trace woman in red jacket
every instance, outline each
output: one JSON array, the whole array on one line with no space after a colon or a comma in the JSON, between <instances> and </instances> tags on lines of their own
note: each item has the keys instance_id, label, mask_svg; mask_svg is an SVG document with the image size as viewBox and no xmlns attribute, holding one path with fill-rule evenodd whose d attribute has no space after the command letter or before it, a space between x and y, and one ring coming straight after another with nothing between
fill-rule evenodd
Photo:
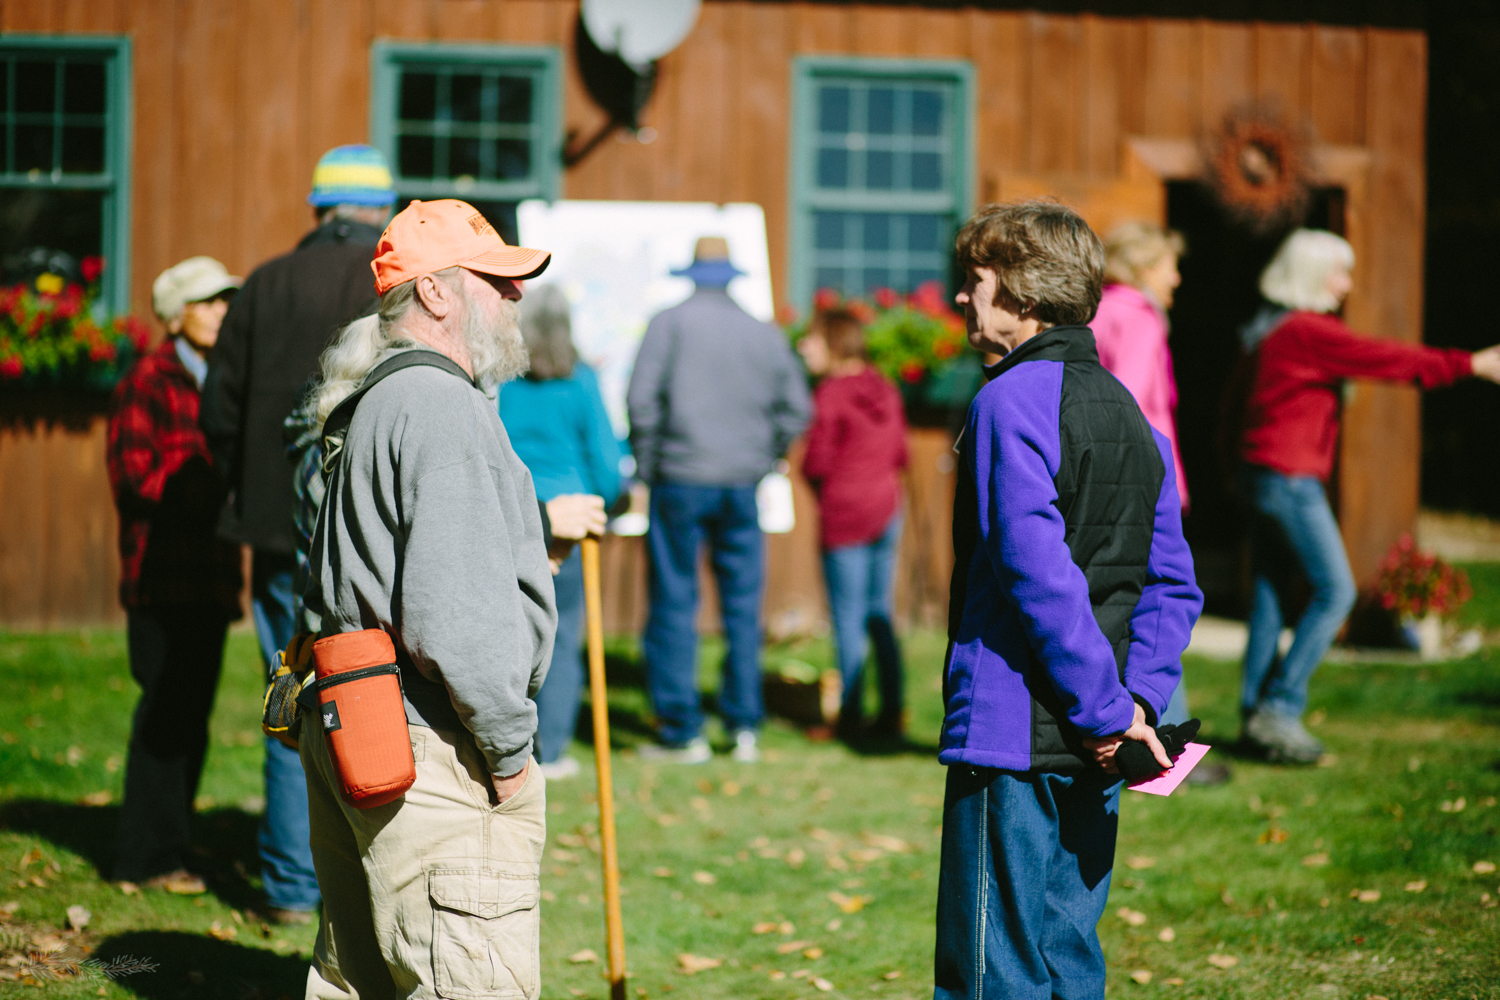
<instances>
[{"instance_id":1,"label":"woman in red jacket","mask_svg":"<svg viewBox=\"0 0 1500 1000\"><path fill-rule=\"evenodd\" d=\"M1240 492L1249 514L1254 583L1241 700L1245 740L1273 759L1309 763L1319 759L1324 748L1301 724L1310 679L1353 606L1357 590L1324 486L1333 470L1343 381L1353 377L1411 382L1429 390L1472 375L1500 382L1500 346L1475 353L1412 344L1355 333L1335 315L1352 287L1353 250L1343 238L1324 231L1298 230L1288 237L1260 278L1260 289L1268 304L1240 334L1254 370L1242 424ZM1278 586L1300 572L1311 584L1312 596L1285 657L1278 656L1278 639L1284 618Z\"/></svg>"},{"instance_id":2,"label":"woman in red jacket","mask_svg":"<svg viewBox=\"0 0 1500 1000\"><path fill-rule=\"evenodd\" d=\"M860 735L863 699L862 673L868 638L874 646L881 705L871 735L897 739L902 733L903 672L900 648L892 627L893 577L902 526L899 474L907 463L906 430L902 398L894 385L866 362L863 325L853 313L840 309L823 313L799 347L813 375L826 375L814 393L814 420L807 434L802 470L818 492L823 563L844 694L837 732L846 739Z\"/></svg>"}]
</instances>

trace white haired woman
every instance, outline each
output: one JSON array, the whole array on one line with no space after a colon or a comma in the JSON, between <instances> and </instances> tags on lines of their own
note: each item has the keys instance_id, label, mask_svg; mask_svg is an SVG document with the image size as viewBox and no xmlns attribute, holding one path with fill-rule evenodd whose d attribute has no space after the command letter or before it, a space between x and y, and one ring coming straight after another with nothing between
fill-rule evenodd
<instances>
[{"instance_id":1,"label":"white haired woman","mask_svg":"<svg viewBox=\"0 0 1500 1000\"><path fill-rule=\"evenodd\" d=\"M1316 763L1324 748L1302 725L1311 677L1356 601L1356 587L1325 488L1335 460L1342 381L1353 377L1415 383L1426 389L1445 386L1470 375L1500 382L1500 345L1473 354L1356 334L1336 314L1351 289L1354 253L1347 241L1330 232L1301 229L1289 235L1259 279L1266 306L1241 332L1243 348L1251 355L1253 373L1242 422L1240 492L1249 517L1254 584L1241 697L1245 740L1274 760ZM1312 595L1286 656L1278 656L1278 638L1285 619L1279 585L1300 573L1311 585Z\"/></svg>"}]
</instances>

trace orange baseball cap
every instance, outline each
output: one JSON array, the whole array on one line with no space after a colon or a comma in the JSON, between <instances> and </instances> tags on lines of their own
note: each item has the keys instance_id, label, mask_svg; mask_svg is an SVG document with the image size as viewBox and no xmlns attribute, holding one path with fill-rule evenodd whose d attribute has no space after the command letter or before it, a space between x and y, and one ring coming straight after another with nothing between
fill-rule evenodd
<instances>
[{"instance_id":1,"label":"orange baseball cap","mask_svg":"<svg viewBox=\"0 0 1500 1000\"><path fill-rule=\"evenodd\" d=\"M508 246L482 214L465 202L453 198L426 202L415 200L393 218L380 238L372 264L377 295L382 295L392 287L420 276L458 265L482 273L515 279L530 279L542 273L550 262L550 251Z\"/></svg>"}]
</instances>

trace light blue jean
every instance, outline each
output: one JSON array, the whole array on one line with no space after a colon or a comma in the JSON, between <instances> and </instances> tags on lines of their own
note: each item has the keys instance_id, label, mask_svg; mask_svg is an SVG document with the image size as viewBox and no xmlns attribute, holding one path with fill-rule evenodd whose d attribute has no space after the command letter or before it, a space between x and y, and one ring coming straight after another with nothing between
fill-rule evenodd
<instances>
[{"instance_id":1,"label":"light blue jean","mask_svg":"<svg viewBox=\"0 0 1500 1000\"><path fill-rule=\"evenodd\" d=\"M858 723L863 712L863 668L869 646L873 643L881 703L880 717L891 720L900 720L903 700L903 670L900 648L893 629L893 580L902 527L902 515L898 512L875 541L824 550L822 557L844 694L840 723L847 725Z\"/></svg>"},{"instance_id":2,"label":"light blue jean","mask_svg":"<svg viewBox=\"0 0 1500 1000\"><path fill-rule=\"evenodd\" d=\"M1321 482L1312 476L1288 476L1262 467L1246 465L1240 471L1240 493L1250 519L1253 595L1243 673L1241 709L1245 716L1265 709L1298 719L1307 707L1309 681L1354 605L1357 591L1338 527ZM1283 606L1289 587L1300 575L1311 585L1312 596L1296 628L1293 642L1284 659L1278 652L1278 639L1285 620Z\"/></svg>"},{"instance_id":3,"label":"light blue jean","mask_svg":"<svg viewBox=\"0 0 1500 1000\"><path fill-rule=\"evenodd\" d=\"M555 763L572 741L576 727L584 673L582 659L582 634L584 622L584 586L580 550L575 548L554 579L558 619L553 654L546 679L534 699L538 714L537 757L544 763Z\"/></svg>"},{"instance_id":4,"label":"light blue jean","mask_svg":"<svg viewBox=\"0 0 1500 1000\"><path fill-rule=\"evenodd\" d=\"M271 907L309 912L317 907L321 899L310 846L310 827L305 775L298 752L269 737L265 739L265 809L257 835L264 892ZM254 554L252 581L252 610L257 636L267 669L297 630L293 606L293 558L256 550Z\"/></svg>"}]
</instances>

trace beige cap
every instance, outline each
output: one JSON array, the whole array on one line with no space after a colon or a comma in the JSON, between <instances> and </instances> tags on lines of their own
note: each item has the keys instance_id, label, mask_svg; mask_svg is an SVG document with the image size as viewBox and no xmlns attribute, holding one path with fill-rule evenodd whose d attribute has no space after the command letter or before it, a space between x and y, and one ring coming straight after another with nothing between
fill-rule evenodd
<instances>
[{"instance_id":1,"label":"beige cap","mask_svg":"<svg viewBox=\"0 0 1500 1000\"><path fill-rule=\"evenodd\" d=\"M242 278L229 274L222 263L208 256L196 256L187 259L162 272L153 283L153 303L156 314L165 322L180 316L186 304L210 299L226 291L238 289L242 283Z\"/></svg>"}]
</instances>

